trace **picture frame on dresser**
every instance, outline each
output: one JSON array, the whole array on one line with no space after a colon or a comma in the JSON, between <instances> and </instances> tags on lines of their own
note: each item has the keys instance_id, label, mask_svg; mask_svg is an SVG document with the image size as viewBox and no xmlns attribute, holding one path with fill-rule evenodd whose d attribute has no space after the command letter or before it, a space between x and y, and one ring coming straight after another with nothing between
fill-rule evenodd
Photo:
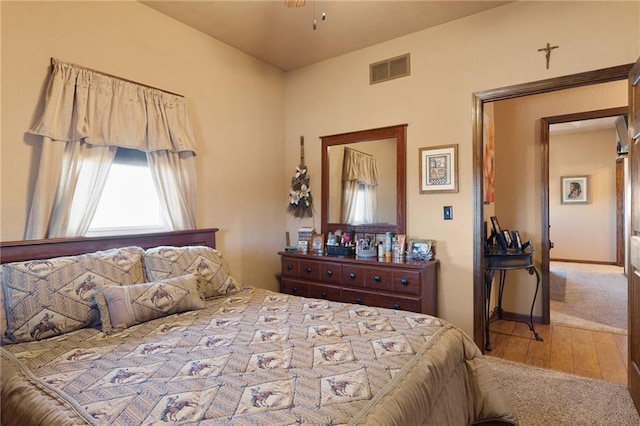
<instances>
[{"instance_id":1,"label":"picture frame on dresser","mask_svg":"<svg viewBox=\"0 0 640 426\"><path fill-rule=\"evenodd\" d=\"M311 248L310 246L311 251L316 252L324 252L324 234L313 234L311 238Z\"/></svg>"},{"instance_id":2,"label":"picture frame on dresser","mask_svg":"<svg viewBox=\"0 0 640 426\"><path fill-rule=\"evenodd\" d=\"M411 239L408 245L406 255L408 259L416 260L427 261L432 259L434 254L434 247L435 243L433 240L425 239Z\"/></svg>"}]
</instances>

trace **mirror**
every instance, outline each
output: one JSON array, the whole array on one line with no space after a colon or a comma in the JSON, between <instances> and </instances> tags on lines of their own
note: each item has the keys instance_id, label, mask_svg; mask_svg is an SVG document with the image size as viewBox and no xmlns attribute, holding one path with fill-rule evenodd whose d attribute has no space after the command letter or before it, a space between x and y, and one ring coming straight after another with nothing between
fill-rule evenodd
<instances>
[{"instance_id":1,"label":"mirror","mask_svg":"<svg viewBox=\"0 0 640 426\"><path fill-rule=\"evenodd\" d=\"M325 234L339 230L372 233L376 234L390 232L397 234L405 234L406 208L406 124L320 137L322 141L322 187L321 191L322 203L321 232Z\"/></svg>"}]
</instances>

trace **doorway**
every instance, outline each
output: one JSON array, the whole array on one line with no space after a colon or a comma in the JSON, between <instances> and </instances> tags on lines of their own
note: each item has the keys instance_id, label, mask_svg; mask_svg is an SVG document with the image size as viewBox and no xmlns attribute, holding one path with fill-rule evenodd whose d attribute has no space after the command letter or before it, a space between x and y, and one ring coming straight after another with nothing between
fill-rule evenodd
<instances>
[{"instance_id":1,"label":"doorway","mask_svg":"<svg viewBox=\"0 0 640 426\"><path fill-rule=\"evenodd\" d=\"M551 323L551 301L555 288L557 294L558 282L550 266L551 259L592 263L599 261L623 266L625 239L624 228L628 229L624 213L624 192L618 189L625 186L615 180L621 178L617 168L623 158L617 155L615 147L616 136L615 119L627 114L628 107L621 107L542 118L541 123L541 139L543 155L543 185L548 196L542 200L542 241L549 241L549 250L556 250L555 254L544 257L541 267L543 277L542 310L542 323L547 324ZM584 204L563 204L562 174L567 178L567 183L585 177L590 186L585 189ZM592 143L587 156L588 160L578 164L565 164L561 161L553 161L552 154L559 155L573 148L578 150L583 143ZM585 228L597 226L598 235L591 238L571 239L572 230L578 232L582 221ZM562 125L566 131L556 138L556 143L567 144L566 148L550 145L551 129L555 127L560 132ZM567 266L561 275L564 282L559 285L571 285L571 275L575 275L576 267ZM590 142L594 137L588 136L599 131L612 140ZM577 127L582 129L578 138L572 138L568 132ZM575 321L580 322L579 318L565 318L570 325ZM608 188L610 192L608 200L603 194ZM602 188L607 180L611 180L607 188ZM583 315L587 324L590 315ZM568 229L560 228L563 223L567 225ZM598 171L585 172L591 168ZM604 142L606 147L597 147ZM603 222L597 224L589 221ZM575 250L572 254L571 244ZM554 248L558 242L560 247ZM611 243L615 246L607 248Z\"/></svg>"},{"instance_id":2,"label":"doorway","mask_svg":"<svg viewBox=\"0 0 640 426\"><path fill-rule=\"evenodd\" d=\"M483 192L483 124L485 103L516 98L526 96L552 92L560 90L616 81L627 79L631 65L624 65L605 69L514 86L475 93L473 111L474 122L473 127L473 156L474 160L473 171L473 199L474 217L473 221L474 235L474 340L480 348L485 348L485 319L484 314L486 295L486 288L484 284L484 237L485 233L483 213L484 209ZM543 263L548 265L549 259L549 240L541 238L540 247ZM548 191L542 190L542 198L548 198Z\"/></svg>"}]
</instances>

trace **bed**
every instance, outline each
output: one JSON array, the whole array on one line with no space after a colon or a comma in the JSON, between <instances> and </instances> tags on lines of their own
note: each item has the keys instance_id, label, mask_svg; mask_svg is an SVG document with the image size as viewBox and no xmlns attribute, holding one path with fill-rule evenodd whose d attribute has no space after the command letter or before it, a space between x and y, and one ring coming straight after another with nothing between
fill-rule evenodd
<instances>
[{"instance_id":1,"label":"bed","mask_svg":"<svg viewBox=\"0 0 640 426\"><path fill-rule=\"evenodd\" d=\"M238 283L215 248L215 229L126 236L12 242L0 244L3 280L0 417L2 425L152 425L164 424L239 425L335 425L350 424L385 425L419 425L517 424L516 415L478 348L459 328L439 318L416 313L296 297ZM42 271L58 267L77 268L58 275L75 283L74 292L55 290L66 297L85 296L87 312L100 314L89 327L68 321L49 328L48 324L62 313L55 311L57 294L39 302L46 309L31 315L31 320L18 321L33 304L24 304L36 291L45 292L53 285L48 281L43 288ZM220 261L215 290L211 293L202 259L189 258L190 269L182 263L183 275L173 276L183 253L215 254ZM125 282L92 286L78 285L114 266L127 268ZM128 263L132 257L142 256L142 273ZM88 252L90 261L109 259L109 265L97 267L86 261ZM134 306L134 302L154 305L117 310L123 306ZM157 314L157 308L173 304L172 310ZM79 264L88 270L78 273Z\"/></svg>"}]
</instances>

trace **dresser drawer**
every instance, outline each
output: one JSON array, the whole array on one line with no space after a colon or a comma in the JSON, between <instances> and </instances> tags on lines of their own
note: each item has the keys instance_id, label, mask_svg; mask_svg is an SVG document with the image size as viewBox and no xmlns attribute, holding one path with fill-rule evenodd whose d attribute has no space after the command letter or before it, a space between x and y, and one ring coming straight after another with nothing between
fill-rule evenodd
<instances>
[{"instance_id":1,"label":"dresser drawer","mask_svg":"<svg viewBox=\"0 0 640 426\"><path fill-rule=\"evenodd\" d=\"M309 297L309 284L305 282L301 281L288 279L283 277L281 280L280 288L280 292L297 296L305 297Z\"/></svg>"},{"instance_id":2,"label":"dresser drawer","mask_svg":"<svg viewBox=\"0 0 640 426\"><path fill-rule=\"evenodd\" d=\"M319 281L320 279L321 264L319 261L299 260L299 268L298 277L302 279L315 281Z\"/></svg>"},{"instance_id":3,"label":"dresser drawer","mask_svg":"<svg viewBox=\"0 0 640 426\"><path fill-rule=\"evenodd\" d=\"M421 312L421 300L418 298L411 298L392 295L378 295L377 302L377 306L381 307L386 308L409 311L416 312Z\"/></svg>"},{"instance_id":4,"label":"dresser drawer","mask_svg":"<svg viewBox=\"0 0 640 426\"><path fill-rule=\"evenodd\" d=\"M324 263L324 262L320 264L320 280L324 283L335 284L340 285L341 281L342 264L330 262Z\"/></svg>"},{"instance_id":5,"label":"dresser drawer","mask_svg":"<svg viewBox=\"0 0 640 426\"><path fill-rule=\"evenodd\" d=\"M309 291L308 295L312 298L322 299L334 301L341 301L342 291L340 287L328 286L321 285L309 284Z\"/></svg>"},{"instance_id":6,"label":"dresser drawer","mask_svg":"<svg viewBox=\"0 0 640 426\"><path fill-rule=\"evenodd\" d=\"M343 285L359 287L364 287L365 283L365 267L359 266L343 264L342 267L342 283Z\"/></svg>"},{"instance_id":7,"label":"dresser drawer","mask_svg":"<svg viewBox=\"0 0 640 426\"><path fill-rule=\"evenodd\" d=\"M365 287L372 290L392 291L393 288L392 273L391 269L373 268L366 268L365 273Z\"/></svg>"},{"instance_id":8,"label":"dresser drawer","mask_svg":"<svg viewBox=\"0 0 640 426\"><path fill-rule=\"evenodd\" d=\"M421 271L397 270L393 270L393 291L396 292L411 294L419 296L421 295Z\"/></svg>"},{"instance_id":9,"label":"dresser drawer","mask_svg":"<svg viewBox=\"0 0 640 426\"><path fill-rule=\"evenodd\" d=\"M281 262L281 266L282 276L291 277L298 277L299 271L299 261L296 259L282 257Z\"/></svg>"},{"instance_id":10,"label":"dresser drawer","mask_svg":"<svg viewBox=\"0 0 640 426\"><path fill-rule=\"evenodd\" d=\"M343 287L342 294L342 301L346 303L350 303L362 305L374 306L378 306L376 302L377 294L373 293L365 292L361 290L350 290Z\"/></svg>"}]
</instances>

